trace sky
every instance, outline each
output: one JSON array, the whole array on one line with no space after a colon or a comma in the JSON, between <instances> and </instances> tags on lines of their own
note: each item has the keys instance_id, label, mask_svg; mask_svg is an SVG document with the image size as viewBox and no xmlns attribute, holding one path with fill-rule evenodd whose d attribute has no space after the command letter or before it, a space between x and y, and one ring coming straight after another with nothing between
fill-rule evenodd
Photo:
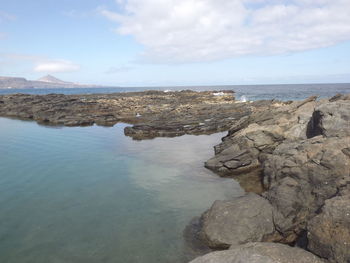
<instances>
[{"instance_id":1,"label":"sky","mask_svg":"<svg viewBox=\"0 0 350 263\"><path fill-rule=\"evenodd\" d=\"M33 80L49 74L64 80L81 83L117 86L163 86L186 85L237 85L293 83L350 83L350 0L132 0L0 0L0 76L24 77Z\"/></svg>"}]
</instances>

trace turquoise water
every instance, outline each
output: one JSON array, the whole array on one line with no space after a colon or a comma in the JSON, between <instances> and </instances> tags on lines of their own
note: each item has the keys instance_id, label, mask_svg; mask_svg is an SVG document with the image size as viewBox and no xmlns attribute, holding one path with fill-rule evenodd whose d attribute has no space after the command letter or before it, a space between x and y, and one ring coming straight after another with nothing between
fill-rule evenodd
<instances>
[{"instance_id":1,"label":"turquoise water","mask_svg":"<svg viewBox=\"0 0 350 263\"><path fill-rule=\"evenodd\" d=\"M220 133L209 136L184 136L176 138L161 138L145 141L134 141L123 135L124 125L119 124L111 128L92 126L93 127L56 128L40 126L33 122L0 118L0 263L86 263L157 262L170 263L184 262L188 259L183 233L184 228L194 216L198 216L217 199L225 199L244 194L238 184L232 180L219 178L203 167L203 162L213 155L212 146L218 143L224 134Z\"/></svg>"},{"instance_id":2,"label":"turquoise water","mask_svg":"<svg viewBox=\"0 0 350 263\"><path fill-rule=\"evenodd\" d=\"M137 87L101 88L97 88L51 89L0 89L0 94L20 93L39 94L57 93L68 94L77 94L110 93L117 92L140 91L153 89L154 90L177 90L188 89L200 91L201 90L232 90L236 92L236 98L239 99L244 95L249 100L262 100L266 99L291 100L301 100L313 95L319 95L321 98L333 96L338 93L350 93L350 83L333 84L333 83L324 84L295 84L273 85L237 85L215 86L196 86L198 87L190 86L168 87Z\"/></svg>"}]
</instances>

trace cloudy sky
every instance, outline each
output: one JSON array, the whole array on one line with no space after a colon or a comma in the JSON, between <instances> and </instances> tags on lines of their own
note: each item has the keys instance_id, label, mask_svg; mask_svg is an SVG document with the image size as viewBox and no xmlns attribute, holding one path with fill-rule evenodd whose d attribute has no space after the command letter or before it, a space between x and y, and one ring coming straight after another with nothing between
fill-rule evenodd
<instances>
[{"instance_id":1,"label":"cloudy sky","mask_svg":"<svg viewBox=\"0 0 350 263\"><path fill-rule=\"evenodd\" d=\"M22 76L32 80L47 74L51 74L63 79L76 82L128 86L248 84L277 83L350 82L350 0L133 0L0 0L0 76Z\"/></svg>"}]
</instances>

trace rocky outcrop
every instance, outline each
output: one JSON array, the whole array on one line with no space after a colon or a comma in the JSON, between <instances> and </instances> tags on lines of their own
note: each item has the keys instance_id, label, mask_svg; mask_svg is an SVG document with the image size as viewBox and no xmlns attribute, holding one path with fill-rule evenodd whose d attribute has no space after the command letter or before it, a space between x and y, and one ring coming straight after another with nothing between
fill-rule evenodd
<instances>
[{"instance_id":1,"label":"rocky outcrop","mask_svg":"<svg viewBox=\"0 0 350 263\"><path fill-rule=\"evenodd\" d=\"M272 105L262 111L253 111L251 115L236 121L226 137L224 137L222 143L215 147L215 156L206 162L207 167L222 176L240 177L254 173L259 174L265 192L254 201L246 202L247 196L234 200L216 202L203 216L205 222L202 231L208 246L215 248L221 248L253 241L270 241L291 244L300 243L301 238L305 239L303 245L315 254L332 262L341 263L350 263L350 218L348 210L350 203L350 103L348 95L340 95L327 100L316 101L314 97L301 102L293 102L287 105ZM250 233L249 229L254 229L256 236ZM272 224L267 227L267 217ZM246 230L247 235L242 235L242 229Z\"/></svg>"},{"instance_id":2,"label":"rocky outcrop","mask_svg":"<svg viewBox=\"0 0 350 263\"><path fill-rule=\"evenodd\" d=\"M243 245L238 246L234 246L230 249L225 251L213 252L201 257L198 257L189 263L260 263L323 263L324 261L312 254L302 249L285 245L273 243L248 243Z\"/></svg>"},{"instance_id":3,"label":"rocky outcrop","mask_svg":"<svg viewBox=\"0 0 350 263\"><path fill-rule=\"evenodd\" d=\"M216 201L212 206L203 216L203 235L210 247L215 248L227 248L231 245L236 245L254 241L262 241L274 232L274 228L271 204L265 199L255 194L252 193L235 199L231 201Z\"/></svg>"},{"instance_id":4,"label":"rocky outcrop","mask_svg":"<svg viewBox=\"0 0 350 263\"><path fill-rule=\"evenodd\" d=\"M312 97L302 102L295 102L288 105L283 105L276 103L263 110L256 110L249 116L247 116L235 122L231 128L227 137L223 138L223 142L214 148L216 155L205 163L206 167L223 176L232 176L253 171L260 175L261 171L261 161L266 154L271 154L276 147L287 139L293 140L307 138L306 133L309 121L316 105L316 97Z\"/></svg>"},{"instance_id":5,"label":"rocky outcrop","mask_svg":"<svg viewBox=\"0 0 350 263\"><path fill-rule=\"evenodd\" d=\"M125 134L135 139L148 139L161 136L172 137L187 134L208 134L228 130L236 120L248 115L254 110L266 107L266 102L238 103L234 100L234 94L231 90L218 93L211 91L196 92L192 91L166 92L158 91L105 94L65 95L59 94L37 95L16 94L0 96L0 116L27 119L32 119L41 124L50 125L81 126L97 124L97 125L112 126L119 122L133 124L133 127L125 127Z\"/></svg>"},{"instance_id":6,"label":"rocky outcrop","mask_svg":"<svg viewBox=\"0 0 350 263\"><path fill-rule=\"evenodd\" d=\"M308 128L307 135L309 137L313 137L319 135L323 135L327 137L337 136L339 137L350 136L350 118L349 114L350 110L350 105L348 101L342 100L331 102L322 104L316 108L314 112Z\"/></svg>"},{"instance_id":7,"label":"rocky outcrop","mask_svg":"<svg viewBox=\"0 0 350 263\"><path fill-rule=\"evenodd\" d=\"M304 140L293 142L286 142L278 146L272 154L268 156L264 163L264 180L265 186L268 190L265 195L274 208L274 220L276 229L281 233L287 241L293 241L306 226L307 221L314 217L326 200L338 194L340 190L346 186L350 177L350 159L343 151L350 147L350 141L349 137L342 138L336 137L326 138L319 136L308 140Z\"/></svg>"},{"instance_id":8,"label":"rocky outcrop","mask_svg":"<svg viewBox=\"0 0 350 263\"><path fill-rule=\"evenodd\" d=\"M308 222L308 238L309 240L308 249L312 252L321 257L329 259L330 262L338 262L345 263L350 262L350 195L343 196L338 196L325 201L325 205L322 209L321 213Z\"/></svg>"}]
</instances>

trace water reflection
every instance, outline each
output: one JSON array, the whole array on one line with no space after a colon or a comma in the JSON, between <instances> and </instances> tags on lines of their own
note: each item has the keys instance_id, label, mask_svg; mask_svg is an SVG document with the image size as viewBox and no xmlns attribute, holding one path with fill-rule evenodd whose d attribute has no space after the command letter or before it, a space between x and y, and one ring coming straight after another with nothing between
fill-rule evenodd
<instances>
[{"instance_id":1,"label":"water reflection","mask_svg":"<svg viewBox=\"0 0 350 263\"><path fill-rule=\"evenodd\" d=\"M220 179L203 168L203 162L213 154L212 147L220 140L221 134L209 136L186 136L168 139L164 138L138 142L123 136L123 124L112 128L95 127L50 129L31 122L26 122L0 118L0 262L21 262L36 263L59 262L77 263L84 262L184 262L184 243L182 235L183 230L192 217L199 215L216 199L224 199L243 194L236 181Z\"/></svg>"}]
</instances>

